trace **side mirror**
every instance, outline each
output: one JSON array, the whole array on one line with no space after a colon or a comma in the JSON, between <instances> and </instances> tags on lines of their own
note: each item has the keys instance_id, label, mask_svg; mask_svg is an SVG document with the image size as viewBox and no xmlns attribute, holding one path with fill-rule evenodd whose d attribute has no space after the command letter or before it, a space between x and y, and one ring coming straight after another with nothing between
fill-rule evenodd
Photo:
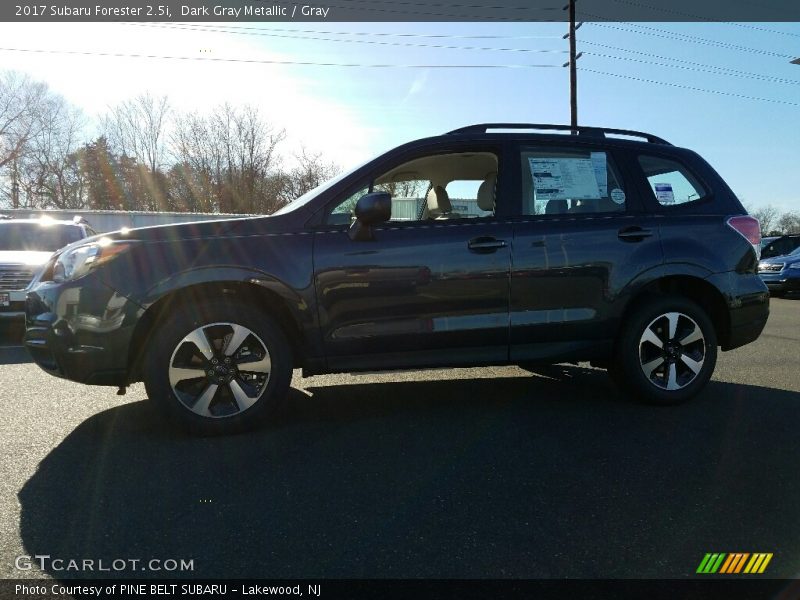
<instances>
[{"instance_id":1,"label":"side mirror","mask_svg":"<svg viewBox=\"0 0 800 600\"><path fill-rule=\"evenodd\" d=\"M374 239L374 235L372 231L372 226L388 221L391 216L391 197L389 193L383 192L374 192L362 196L358 201L355 208L355 215L356 219L351 226L349 232L350 238L354 241L370 241Z\"/></svg>"}]
</instances>

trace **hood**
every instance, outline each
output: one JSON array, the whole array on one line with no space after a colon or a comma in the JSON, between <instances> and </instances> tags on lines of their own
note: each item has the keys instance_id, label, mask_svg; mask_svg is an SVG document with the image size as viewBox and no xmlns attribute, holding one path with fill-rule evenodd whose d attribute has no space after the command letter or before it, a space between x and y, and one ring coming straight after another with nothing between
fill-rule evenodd
<instances>
[{"instance_id":1,"label":"hood","mask_svg":"<svg viewBox=\"0 0 800 600\"><path fill-rule=\"evenodd\" d=\"M94 238L87 238L91 241L105 236L114 240L137 240L147 242L166 242L190 239L205 238L214 238L237 235L251 235L261 233L271 233L291 230L290 220L287 216L265 216L237 218L170 224L127 229L106 233Z\"/></svg>"},{"instance_id":2,"label":"hood","mask_svg":"<svg viewBox=\"0 0 800 600\"><path fill-rule=\"evenodd\" d=\"M40 266L46 263L53 253L49 251L0 251L0 264L22 264L30 266Z\"/></svg>"},{"instance_id":3,"label":"hood","mask_svg":"<svg viewBox=\"0 0 800 600\"><path fill-rule=\"evenodd\" d=\"M800 255L782 255L763 259L761 259L760 263L773 264L782 264L784 263L788 265L800 262Z\"/></svg>"}]
</instances>

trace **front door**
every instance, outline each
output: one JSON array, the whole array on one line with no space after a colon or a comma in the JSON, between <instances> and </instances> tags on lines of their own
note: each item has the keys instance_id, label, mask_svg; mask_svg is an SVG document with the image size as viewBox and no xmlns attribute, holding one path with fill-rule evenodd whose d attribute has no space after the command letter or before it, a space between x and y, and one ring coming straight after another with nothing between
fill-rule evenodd
<instances>
[{"instance_id":1,"label":"front door","mask_svg":"<svg viewBox=\"0 0 800 600\"><path fill-rule=\"evenodd\" d=\"M505 362L508 357L509 288L512 226L496 217L496 207L502 200L502 189L496 185L500 153L473 148L444 153L425 154L386 165L330 207L324 229L315 233L314 249L315 281L324 346L330 370L360 370L385 366L410 367ZM370 191L386 191L392 195L392 219L373 228L374 240L354 241L347 232L357 198Z\"/></svg>"}]
</instances>

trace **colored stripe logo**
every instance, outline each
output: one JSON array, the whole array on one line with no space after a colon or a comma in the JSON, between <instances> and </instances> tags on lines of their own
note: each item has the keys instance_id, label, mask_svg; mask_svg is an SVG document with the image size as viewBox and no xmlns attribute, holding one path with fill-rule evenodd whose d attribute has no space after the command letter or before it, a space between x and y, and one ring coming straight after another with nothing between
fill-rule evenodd
<instances>
[{"instance_id":1,"label":"colored stripe logo","mask_svg":"<svg viewBox=\"0 0 800 600\"><path fill-rule=\"evenodd\" d=\"M773 556L773 553L706 553L696 571L699 574L760 574L764 573Z\"/></svg>"}]
</instances>

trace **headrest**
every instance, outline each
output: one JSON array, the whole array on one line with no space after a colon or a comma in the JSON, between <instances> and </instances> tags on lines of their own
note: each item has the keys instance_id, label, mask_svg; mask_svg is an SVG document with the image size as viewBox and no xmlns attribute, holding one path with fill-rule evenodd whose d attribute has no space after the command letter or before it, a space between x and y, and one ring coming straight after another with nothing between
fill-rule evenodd
<instances>
[{"instance_id":1,"label":"headrest","mask_svg":"<svg viewBox=\"0 0 800 600\"><path fill-rule=\"evenodd\" d=\"M452 206L448 195L443 186L435 186L428 192L426 200L429 213L444 214L452 212Z\"/></svg>"},{"instance_id":2,"label":"headrest","mask_svg":"<svg viewBox=\"0 0 800 600\"><path fill-rule=\"evenodd\" d=\"M478 206L482 211L493 212L495 207L495 191L497 174L493 172L487 175L484 181L479 187L477 195L477 202Z\"/></svg>"},{"instance_id":3,"label":"headrest","mask_svg":"<svg viewBox=\"0 0 800 600\"><path fill-rule=\"evenodd\" d=\"M545 214L563 214L568 212L567 200L551 200L546 203L545 209Z\"/></svg>"}]
</instances>

